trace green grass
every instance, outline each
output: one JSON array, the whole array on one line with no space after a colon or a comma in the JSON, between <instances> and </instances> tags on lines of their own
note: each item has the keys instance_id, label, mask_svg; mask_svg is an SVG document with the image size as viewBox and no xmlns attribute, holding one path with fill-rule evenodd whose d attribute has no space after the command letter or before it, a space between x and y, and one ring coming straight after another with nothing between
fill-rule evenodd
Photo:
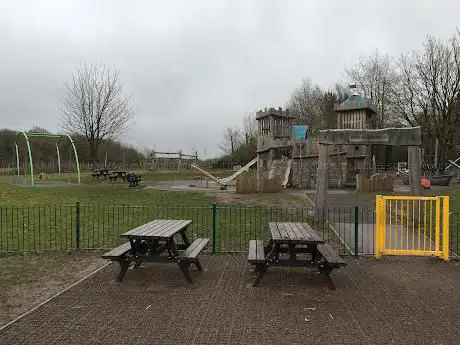
<instances>
[{"instance_id":1,"label":"green grass","mask_svg":"<svg viewBox=\"0 0 460 345\"><path fill-rule=\"evenodd\" d=\"M114 183L102 182L93 182L89 175L84 177L81 185L73 185L61 187L36 187L34 188L14 185L7 183L7 178L2 178L0 185L0 205L73 205L78 201L83 204L139 205L147 205L149 206L171 204L211 204L213 199L202 194L182 192L180 193L159 191L152 188L129 188L127 184L119 182ZM144 184L150 184L154 181L160 181L164 180L190 177L190 175L183 174L160 173L156 175L150 174L145 176Z\"/></svg>"},{"instance_id":2,"label":"green grass","mask_svg":"<svg viewBox=\"0 0 460 345\"><path fill-rule=\"evenodd\" d=\"M442 194L449 196L450 206L450 208L451 212L455 213L459 213L460 211L460 186L452 186L452 188Z\"/></svg>"},{"instance_id":3,"label":"green grass","mask_svg":"<svg viewBox=\"0 0 460 345\"><path fill-rule=\"evenodd\" d=\"M130 188L124 183L93 182L91 176L85 175L83 184L64 187L39 187L35 188L16 186L6 183L0 183L0 252L9 252L71 249L77 246L77 238L81 249L111 248L125 241L119 236L124 232L154 219L189 219L193 221L189 233L192 238L204 236L212 238L213 218L212 203L217 202L215 223L216 227L215 250L220 251L246 251L249 239L257 238L268 240L267 222L272 221L311 221L306 209L294 208L300 203L296 197L287 193L262 194L234 196L224 203L220 198L223 194L191 192L174 192L160 191L153 188ZM144 179L141 184L148 185L158 181L177 179L193 179L198 174L188 171L168 172L141 173ZM79 221L80 236L77 235L77 217ZM220 175L227 176L229 172L221 172ZM77 212L76 202L81 202ZM323 233L329 229L321 228Z\"/></svg>"}]
</instances>

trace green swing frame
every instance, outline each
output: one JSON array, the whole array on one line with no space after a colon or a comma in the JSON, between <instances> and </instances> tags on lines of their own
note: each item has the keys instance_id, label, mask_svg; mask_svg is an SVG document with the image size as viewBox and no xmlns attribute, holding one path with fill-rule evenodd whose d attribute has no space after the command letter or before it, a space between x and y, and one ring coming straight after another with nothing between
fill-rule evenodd
<instances>
[{"instance_id":1,"label":"green swing frame","mask_svg":"<svg viewBox=\"0 0 460 345\"><path fill-rule=\"evenodd\" d=\"M17 173L18 179L20 175L20 170L19 149L18 142L22 135L26 142L26 146L27 146L30 170L30 178L31 186L35 187L34 172L32 154L31 146L29 138L36 137L49 138L53 139L57 139L56 145L56 149L58 164L58 174L61 175L61 166L59 144L62 139L68 139L73 149L77 172L78 184L82 183L81 182L80 169L78 156L76 148L73 140L70 135L66 133L62 134L56 134L36 132L30 132L20 131L16 137L15 146L16 153Z\"/></svg>"}]
</instances>

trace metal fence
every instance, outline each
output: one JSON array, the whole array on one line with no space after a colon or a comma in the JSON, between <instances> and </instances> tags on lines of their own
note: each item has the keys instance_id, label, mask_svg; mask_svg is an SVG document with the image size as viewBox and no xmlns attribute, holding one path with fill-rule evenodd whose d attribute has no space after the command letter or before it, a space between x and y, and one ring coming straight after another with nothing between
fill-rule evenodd
<instances>
[{"instance_id":1,"label":"metal fence","mask_svg":"<svg viewBox=\"0 0 460 345\"><path fill-rule=\"evenodd\" d=\"M214 252L246 252L250 239L261 239L265 241L269 240L268 221L284 222L308 222L324 238L325 242L332 244L342 255L374 255L376 213L373 208L351 207L347 208L327 209L322 212L319 220L313 219L313 209L234 205L182 206L169 206L93 205L77 203L73 205L0 206L0 253L34 251L84 249L108 249L123 243L124 239L120 237L122 233L155 219L189 219L193 222L188 231L191 238L206 237L211 239L208 250ZM452 258L460 255L460 213L452 213L450 217L450 249Z\"/></svg>"}]
</instances>

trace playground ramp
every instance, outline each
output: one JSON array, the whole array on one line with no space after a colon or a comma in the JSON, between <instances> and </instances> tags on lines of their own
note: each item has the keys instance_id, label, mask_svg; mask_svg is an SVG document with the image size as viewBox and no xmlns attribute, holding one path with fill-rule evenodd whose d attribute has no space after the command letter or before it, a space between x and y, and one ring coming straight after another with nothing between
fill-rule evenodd
<instances>
[{"instance_id":1,"label":"playground ramp","mask_svg":"<svg viewBox=\"0 0 460 345\"><path fill-rule=\"evenodd\" d=\"M234 179L244 172L248 171L251 166L255 164L258 160L258 158L256 157L248 163L233 174L228 177L220 179L221 182L225 184Z\"/></svg>"},{"instance_id":2,"label":"playground ramp","mask_svg":"<svg viewBox=\"0 0 460 345\"><path fill-rule=\"evenodd\" d=\"M218 178L201 168L197 165L195 164L191 164L191 167L197 170L217 183L222 186L224 186L229 182L237 177L244 172L248 171L251 166L255 164L258 160L258 158L256 157L244 166L230 176L223 178Z\"/></svg>"},{"instance_id":3,"label":"playground ramp","mask_svg":"<svg viewBox=\"0 0 460 345\"><path fill-rule=\"evenodd\" d=\"M292 159L289 159L287 162L286 171L285 169L284 178L282 183L282 187L285 188L286 188L289 181L289 177L291 172L292 163Z\"/></svg>"}]
</instances>

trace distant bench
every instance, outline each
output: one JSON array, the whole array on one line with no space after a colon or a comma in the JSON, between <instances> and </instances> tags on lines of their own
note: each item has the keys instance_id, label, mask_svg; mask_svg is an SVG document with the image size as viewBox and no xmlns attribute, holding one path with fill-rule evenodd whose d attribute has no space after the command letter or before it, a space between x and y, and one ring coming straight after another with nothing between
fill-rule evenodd
<instances>
[{"instance_id":1,"label":"distant bench","mask_svg":"<svg viewBox=\"0 0 460 345\"><path fill-rule=\"evenodd\" d=\"M130 188L131 187L138 186L140 181L142 181L142 177L141 176L134 173L130 173L126 175L126 179L129 183Z\"/></svg>"},{"instance_id":2,"label":"distant bench","mask_svg":"<svg viewBox=\"0 0 460 345\"><path fill-rule=\"evenodd\" d=\"M93 178L94 179L99 179L99 177L103 176L106 180L108 176L109 178L109 173L108 169L99 169L101 170L96 170L91 173L91 175Z\"/></svg>"}]
</instances>

